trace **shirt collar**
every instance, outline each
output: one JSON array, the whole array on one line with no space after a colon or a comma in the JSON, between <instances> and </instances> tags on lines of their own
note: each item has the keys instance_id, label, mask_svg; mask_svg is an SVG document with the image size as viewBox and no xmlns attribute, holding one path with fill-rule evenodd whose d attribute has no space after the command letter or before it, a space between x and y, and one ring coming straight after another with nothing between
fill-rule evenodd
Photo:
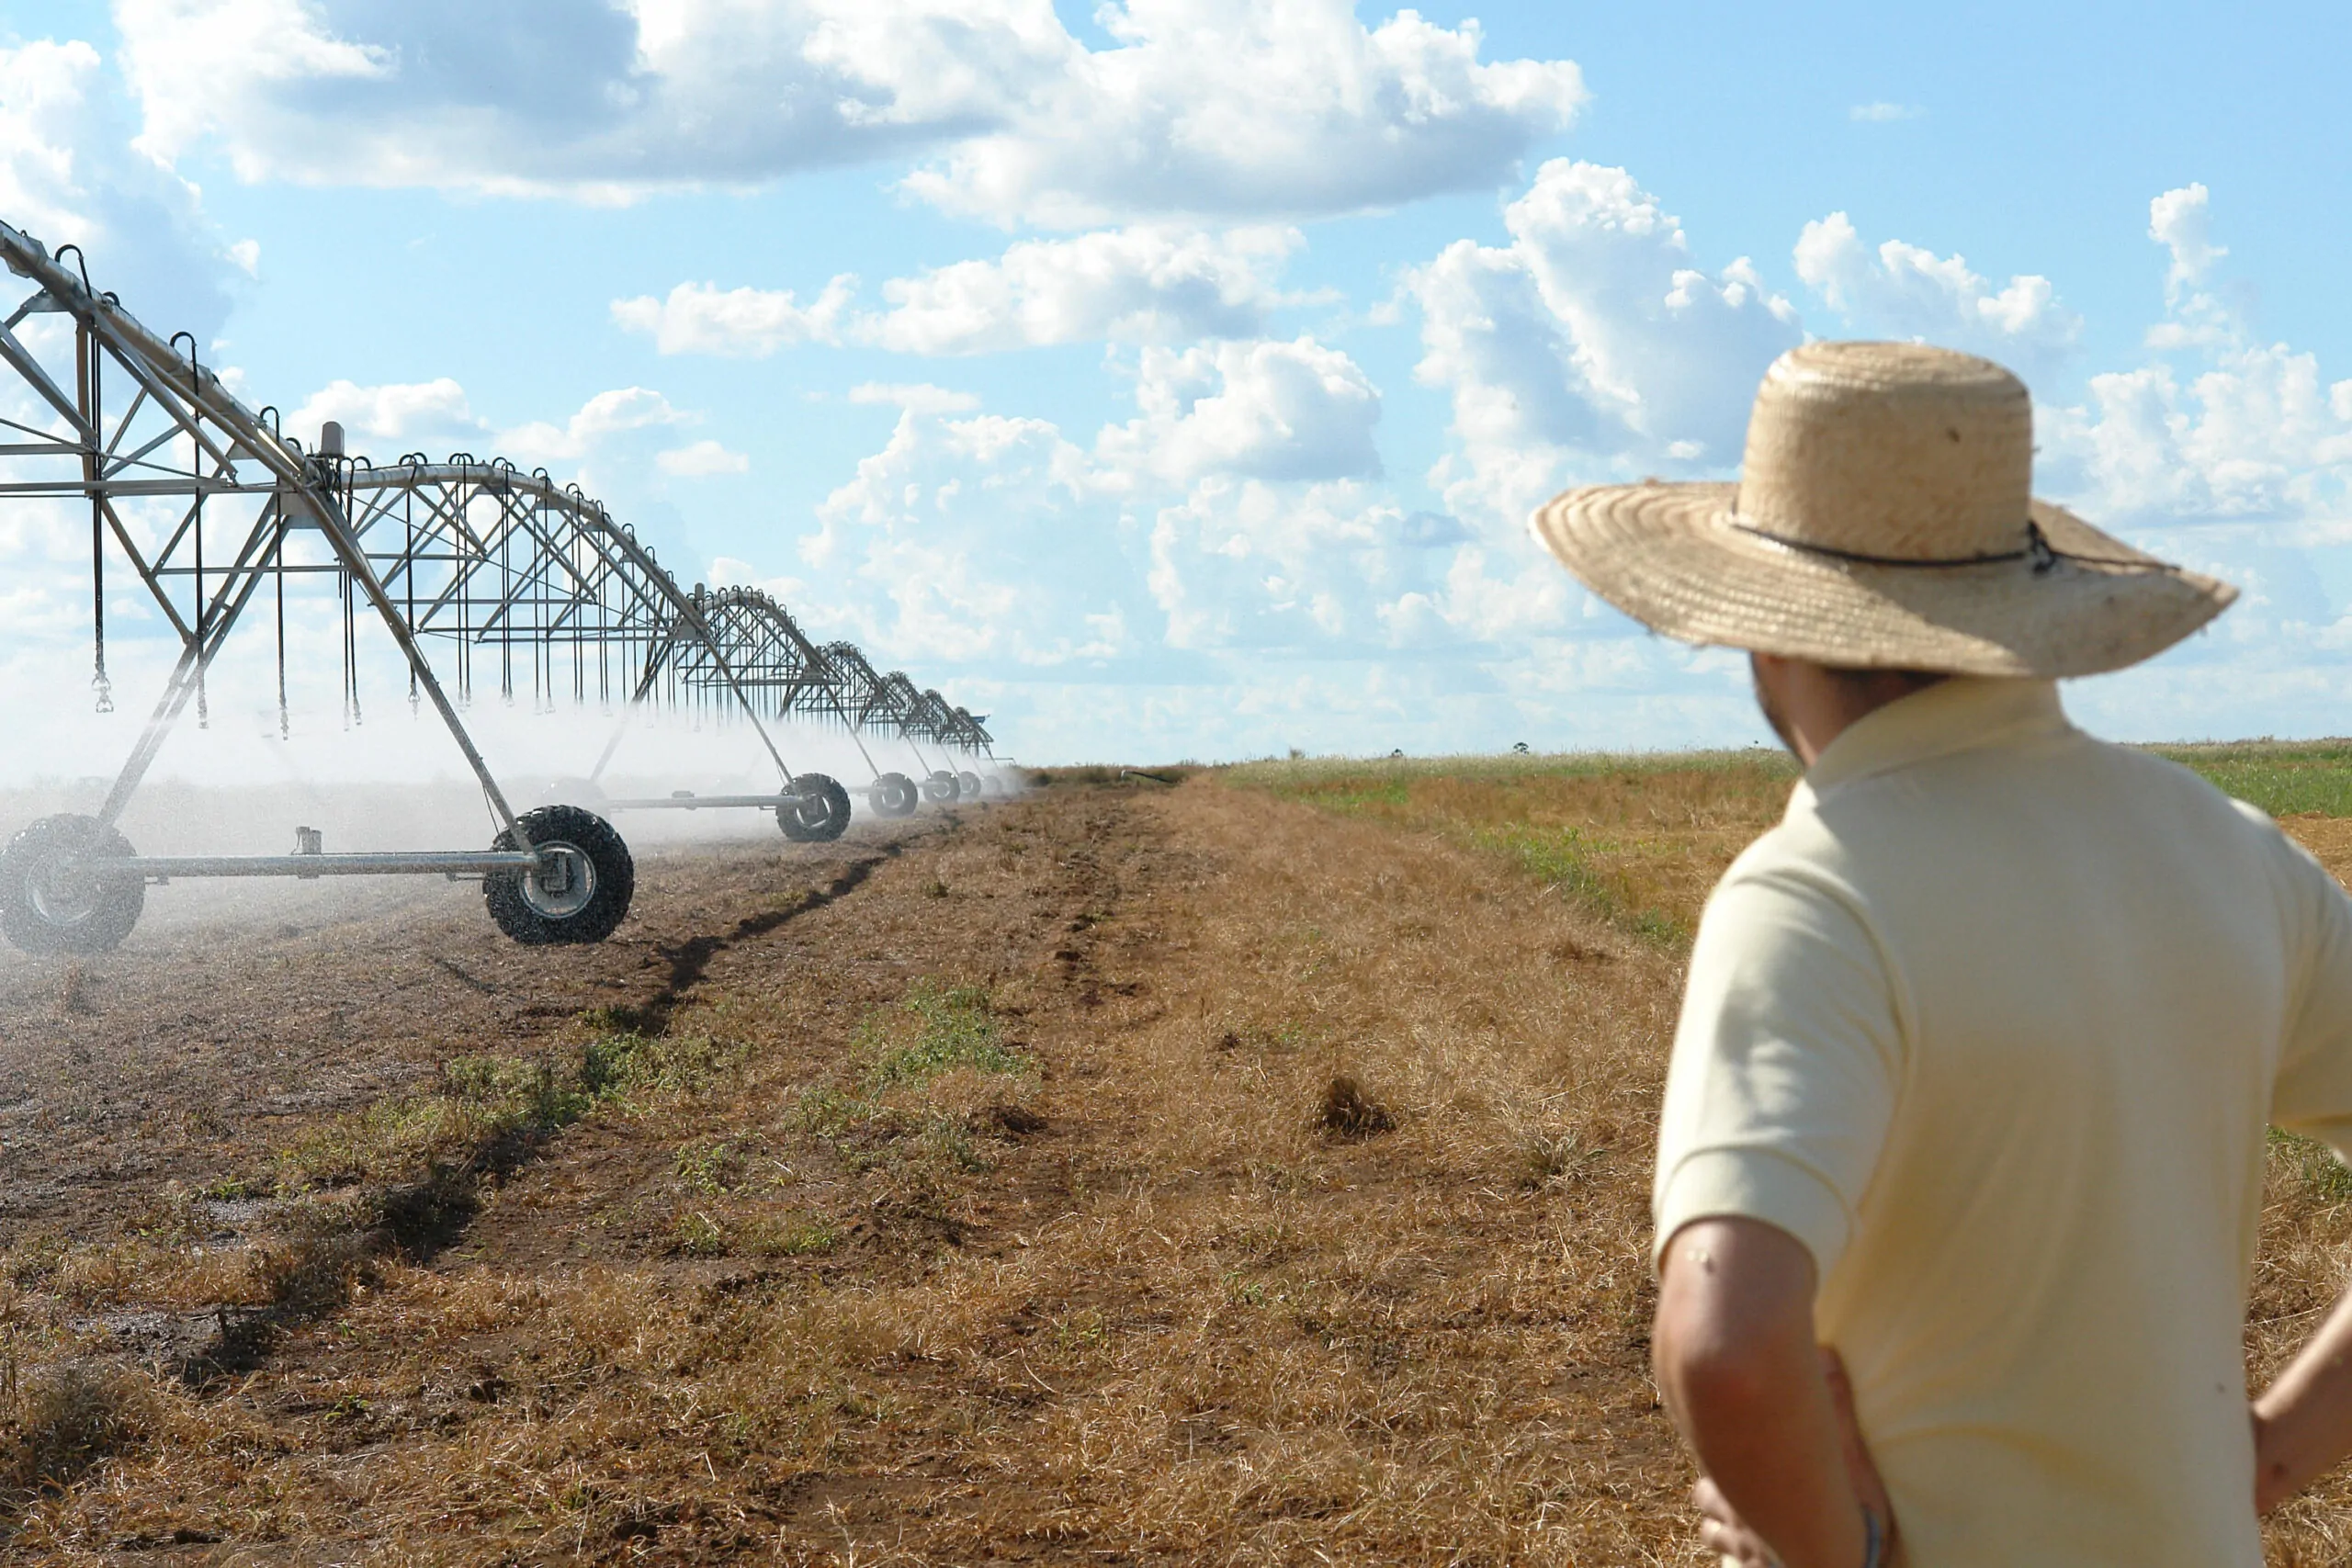
<instances>
[{"instance_id":1,"label":"shirt collar","mask_svg":"<svg viewBox=\"0 0 2352 1568\"><path fill-rule=\"evenodd\" d=\"M1817 795L1851 782L1966 750L2037 734L2056 734L2070 728L2052 680L2040 679L1954 676L1878 708L1841 731L1805 773L1803 784Z\"/></svg>"}]
</instances>

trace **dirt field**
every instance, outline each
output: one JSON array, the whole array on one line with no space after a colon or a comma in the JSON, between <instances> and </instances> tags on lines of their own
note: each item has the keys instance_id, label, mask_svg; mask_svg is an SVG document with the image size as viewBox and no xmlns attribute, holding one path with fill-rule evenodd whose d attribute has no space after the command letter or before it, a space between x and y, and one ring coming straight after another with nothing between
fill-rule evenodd
<instances>
[{"instance_id":1,"label":"dirt field","mask_svg":"<svg viewBox=\"0 0 2352 1568\"><path fill-rule=\"evenodd\" d=\"M1588 776L1373 800L1206 775L1173 789L1065 786L816 850L771 839L646 855L633 918L602 948L536 953L502 942L465 887L164 921L105 961L0 964L0 1336L6 1336L7 1549L23 1560L213 1563L645 1561L1697 1563L1680 1460L1646 1375L1648 1140L1691 901L1786 787L1750 768L1697 777ZM2352 1183L2305 1146L2278 1145L2250 1350L2259 1370L2338 1287ZM2274 1562L2345 1561L2347 1493L2338 1487L2275 1531ZM2352 823L2313 816L2295 825L2341 874L2352 866ZM1566 849L1487 830L1506 815L1575 834Z\"/></svg>"}]
</instances>

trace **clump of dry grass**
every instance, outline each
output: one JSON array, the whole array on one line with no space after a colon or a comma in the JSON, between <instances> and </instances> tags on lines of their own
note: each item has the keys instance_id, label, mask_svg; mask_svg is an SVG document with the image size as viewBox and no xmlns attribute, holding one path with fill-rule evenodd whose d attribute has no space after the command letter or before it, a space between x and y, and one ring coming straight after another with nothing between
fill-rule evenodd
<instances>
[{"instance_id":1,"label":"clump of dry grass","mask_svg":"<svg viewBox=\"0 0 2352 1568\"><path fill-rule=\"evenodd\" d=\"M120 1368L69 1360L20 1372L10 1363L4 1417L0 1419L0 1495L61 1490L96 1464L136 1443L153 1428L157 1413L153 1387L143 1378Z\"/></svg>"},{"instance_id":2,"label":"clump of dry grass","mask_svg":"<svg viewBox=\"0 0 2352 1568\"><path fill-rule=\"evenodd\" d=\"M85 964L79 959L67 962L60 973L52 1010L53 1016L61 1021L94 1011L88 994L89 981Z\"/></svg>"},{"instance_id":3,"label":"clump of dry grass","mask_svg":"<svg viewBox=\"0 0 2352 1568\"><path fill-rule=\"evenodd\" d=\"M1331 1078L1322 1093L1318 1115L1319 1124L1327 1133L1341 1138L1363 1138L1392 1130L1396 1123L1390 1111L1368 1095L1354 1077L1342 1073Z\"/></svg>"}]
</instances>

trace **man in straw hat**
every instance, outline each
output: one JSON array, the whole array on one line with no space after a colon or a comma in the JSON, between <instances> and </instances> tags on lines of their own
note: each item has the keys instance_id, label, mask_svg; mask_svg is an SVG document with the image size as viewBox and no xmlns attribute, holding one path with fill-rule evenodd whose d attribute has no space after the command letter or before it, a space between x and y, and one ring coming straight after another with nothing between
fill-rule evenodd
<instances>
[{"instance_id":1,"label":"man in straw hat","mask_svg":"<svg viewBox=\"0 0 2352 1568\"><path fill-rule=\"evenodd\" d=\"M1539 536L1596 593L1668 637L1749 650L1763 711L1807 769L1781 823L1738 858L1711 898L1696 942L1665 1095L1654 1194L1660 1295L1652 1343L1659 1387L1701 1466L1702 1537L1729 1562L1815 1568L2109 1563L2257 1566L2257 1515L2352 1451L2352 1311L2342 1306L2249 1413L2241 1337L2270 1122L2352 1148L2352 901L2267 818L2165 761L2091 739L2067 723L2053 682L2140 661L2203 626L2235 596L2229 586L2150 558L2030 494L2031 413L2026 388L1995 364L1924 345L1818 343L1783 355L1758 391L1739 484L1640 485L1571 491L1536 514Z\"/></svg>"}]
</instances>

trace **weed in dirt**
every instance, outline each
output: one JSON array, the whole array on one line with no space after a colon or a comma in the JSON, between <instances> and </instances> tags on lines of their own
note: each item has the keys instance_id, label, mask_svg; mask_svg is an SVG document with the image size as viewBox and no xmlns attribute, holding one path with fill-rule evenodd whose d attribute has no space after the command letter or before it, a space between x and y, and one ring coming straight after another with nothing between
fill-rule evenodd
<instances>
[{"instance_id":1,"label":"weed in dirt","mask_svg":"<svg viewBox=\"0 0 2352 1568\"><path fill-rule=\"evenodd\" d=\"M2312 1201L2330 1207L2352 1201L2352 1169L2326 1145L2315 1140L2272 1128L2267 1134L2269 1151L2274 1160L2291 1170Z\"/></svg>"},{"instance_id":2,"label":"weed in dirt","mask_svg":"<svg viewBox=\"0 0 2352 1568\"><path fill-rule=\"evenodd\" d=\"M739 1149L732 1141L707 1139L692 1142L677 1149L673 1171L689 1190L710 1197L730 1190L740 1179L744 1164Z\"/></svg>"},{"instance_id":3,"label":"weed in dirt","mask_svg":"<svg viewBox=\"0 0 2352 1568\"><path fill-rule=\"evenodd\" d=\"M858 1048L871 1059L866 1074L869 1088L879 1090L896 1085L921 1086L956 1067L1005 1076L1023 1076L1033 1069L1023 1054L1003 1043L986 992L974 987L942 987L933 980L919 981L898 1007L870 1018L855 1038Z\"/></svg>"},{"instance_id":4,"label":"weed in dirt","mask_svg":"<svg viewBox=\"0 0 2352 1568\"><path fill-rule=\"evenodd\" d=\"M986 1171L994 1164L978 1134L1020 1135L1021 1128L1043 1129L1043 1120L1002 1094L1004 1080L1033 1086L1036 1066L1026 1053L1003 1039L998 1016L985 989L924 978L911 985L899 1002L869 1012L854 1030L847 1080L816 1084L801 1090L791 1121L796 1130L822 1143L853 1172L888 1171L913 1196L930 1192L946 1177Z\"/></svg>"},{"instance_id":5,"label":"weed in dirt","mask_svg":"<svg viewBox=\"0 0 2352 1568\"><path fill-rule=\"evenodd\" d=\"M1573 1189L1603 1176L1610 1148L1575 1131L1553 1133L1530 1132L1522 1143L1523 1156L1519 1186L1529 1192L1560 1191Z\"/></svg>"},{"instance_id":6,"label":"weed in dirt","mask_svg":"<svg viewBox=\"0 0 2352 1568\"><path fill-rule=\"evenodd\" d=\"M820 1256L836 1249L843 1236L839 1225L821 1216L785 1216L759 1215L740 1225L735 1239L736 1250L750 1256L773 1258Z\"/></svg>"},{"instance_id":7,"label":"weed in dirt","mask_svg":"<svg viewBox=\"0 0 2352 1568\"><path fill-rule=\"evenodd\" d=\"M721 1257L731 1251L725 1227L706 1213L692 1209L680 1211L673 1218L670 1230L670 1249L676 1254L692 1257Z\"/></svg>"},{"instance_id":8,"label":"weed in dirt","mask_svg":"<svg viewBox=\"0 0 2352 1568\"><path fill-rule=\"evenodd\" d=\"M514 1155L516 1147L552 1134L605 1106L629 1111L662 1099L697 1092L741 1056L741 1049L699 1035L671 1036L605 1031L593 1033L571 1058L465 1055L447 1061L440 1091L388 1099L306 1132L279 1156L278 1190L288 1194L358 1184L397 1182L439 1167L481 1171Z\"/></svg>"},{"instance_id":9,"label":"weed in dirt","mask_svg":"<svg viewBox=\"0 0 2352 1568\"><path fill-rule=\"evenodd\" d=\"M56 1275L71 1246L68 1236L58 1227L45 1225L29 1228L19 1235L6 1255L6 1278L17 1290L30 1290L45 1284Z\"/></svg>"},{"instance_id":10,"label":"weed in dirt","mask_svg":"<svg viewBox=\"0 0 2352 1568\"><path fill-rule=\"evenodd\" d=\"M632 1102L693 1093L708 1087L718 1075L741 1061L744 1048L698 1034L672 1035L623 1032L595 1036L582 1050L578 1075L581 1090L595 1098Z\"/></svg>"}]
</instances>

